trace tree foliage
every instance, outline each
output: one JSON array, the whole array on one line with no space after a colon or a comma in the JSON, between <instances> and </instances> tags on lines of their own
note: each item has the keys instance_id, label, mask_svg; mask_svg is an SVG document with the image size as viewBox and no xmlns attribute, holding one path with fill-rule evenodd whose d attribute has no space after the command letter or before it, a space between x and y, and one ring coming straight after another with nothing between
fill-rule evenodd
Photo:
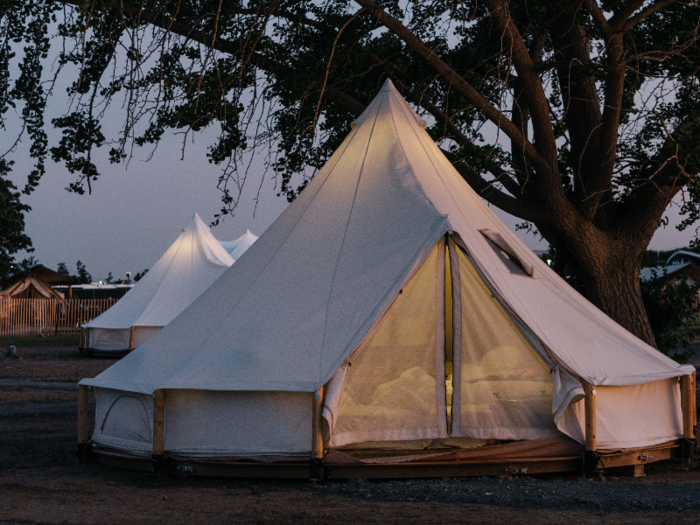
<instances>
[{"instance_id":1,"label":"tree foliage","mask_svg":"<svg viewBox=\"0 0 700 525\"><path fill-rule=\"evenodd\" d=\"M154 148L170 132L180 133L184 150L190 136L214 128L217 136L208 151L208 160L221 168L222 215L235 210L253 156L264 157L283 195L292 200L335 149L386 78L390 78L411 104L429 120L428 130L472 188L491 203L529 223L574 267L588 298L623 325L653 344L637 278L644 252L669 203L681 192L685 228L695 224L700 215L699 7L695 0L483 0L413 2L358 0L196 0L6 1L0 18L0 116L12 108L20 113L36 164L23 191L30 192L39 181L49 156L77 175L70 191L85 192L101 177L94 152L105 149L111 162L129 161L135 147ZM56 144L48 145L44 115L47 98L63 70L70 71L70 108L51 124L62 133ZM107 137L101 124L116 105L121 107L122 125L118 135ZM59 59L50 75L43 68L53 44Z\"/></svg>"},{"instance_id":2,"label":"tree foliage","mask_svg":"<svg viewBox=\"0 0 700 525\"><path fill-rule=\"evenodd\" d=\"M92 276L87 270L84 264L79 260L78 260L76 264L77 272L76 278L77 278L79 284L90 284L92 281Z\"/></svg>"},{"instance_id":3,"label":"tree foliage","mask_svg":"<svg viewBox=\"0 0 700 525\"><path fill-rule=\"evenodd\" d=\"M30 238L24 233L25 227L24 214L30 210L29 206L20 203L20 195L13 183L8 178L12 162L0 158L0 279L6 279L16 271L17 264L13 255L22 250L33 251Z\"/></svg>"},{"instance_id":4,"label":"tree foliage","mask_svg":"<svg viewBox=\"0 0 700 525\"><path fill-rule=\"evenodd\" d=\"M64 276L70 276L70 274L68 270L65 262L59 262L57 266L57 273Z\"/></svg>"},{"instance_id":5,"label":"tree foliage","mask_svg":"<svg viewBox=\"0 0 700 525\"><path fill-rule=\"evenodd\" d=\"M700 334L698 327L698 303L700 291L700 284L689 284L685 278L679 278L669 279L665 269L660 273L652 269L652 278L641 282L644 303L647 310L658 349L681 363L686 363L696 350L690 345Z\"/></svg>"}]
</instances>

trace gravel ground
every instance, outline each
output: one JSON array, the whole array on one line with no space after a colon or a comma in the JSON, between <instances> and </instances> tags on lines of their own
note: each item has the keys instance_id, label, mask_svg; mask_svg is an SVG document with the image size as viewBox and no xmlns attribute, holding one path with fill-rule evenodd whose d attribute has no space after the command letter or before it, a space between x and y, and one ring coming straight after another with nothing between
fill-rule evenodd
<instances>
[{"instance_id":1,"label":"gravel ground","mask_svg":"<svg viewBox=\"0 0 700 525\"><path fill-rule=\"evenodd\" d=\"M160 478L94 464L78 465L75 458L76 422L75 377L94 376L115 361L78 357L76 347L60 343L20 346L23 360L0 359L0 524L30 523L115 524L131 523L181 525L231 523L385 523L389 522L498 524L503 523L543 523L587 525L604 523L663 524L700 523L700 468L683 472L677 462L663 462L647 465L645 478L632 478L608 472L604 481L586 480L579 474L526 477L333 482L314 485L302 482L234 480L193 478L186 480Z\"/></svg>"},{"instance_id":2,"label":"gravel ground","mask_svg":"<svg viewBox=\"0 0 700 525\"><path fill-rule=\"evenodd\" d=\"M518 477L504 478L468 478L428 480L369 482L360 480L352 482L323 484L319 489L325 493L367 500L393 502L426 502L497 505L504 507L538 509L577 509L610 512L670 511L697 512L700 518L700 471L688 472L683 481L660 481L680 468L676 462L656 467L646 467L650 473L646 478L651 482L637 482L630 478L617 477L600 481L571 476L555 478Z\"/></svg>"}]
</instances>

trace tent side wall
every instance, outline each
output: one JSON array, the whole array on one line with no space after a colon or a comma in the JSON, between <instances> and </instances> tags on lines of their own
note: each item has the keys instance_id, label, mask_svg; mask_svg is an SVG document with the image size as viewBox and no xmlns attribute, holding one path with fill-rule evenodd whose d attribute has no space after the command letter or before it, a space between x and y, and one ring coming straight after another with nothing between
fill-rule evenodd
<instances>
[{"instance_id":1,"label":"tent side wall","mask_svg":"<svg viewBox=\"0 0 700 525\"><path fill-rule=\"evenodd\" d=\"M309 457L312 439L312 397L310 393L298 392L238 392L174 390L167 390L165 404L165 452L197 457L260 456L290 456L297 455Z\"/></svg>"},{"instance_id":2,"label":"tent side wall","mask_svg":"<svg viewBox=\"0 0 700 525\"><path fill-rule=\"evenodd\" d=\"M165 421L164 444L166 453L197 457L270 456L309 456L312 442L311 394L296 392L233 392L178 390L167 390L165 397ZM92 439L95 444L149 457L153 447L153 396L103 388L96 388L96 402L95 429Z\"/></svg>"},{"instance_id":3,"label":"tent side wall","mask_svg":"<svg viewBox=\"0 0 700 525\"><path fill-rule=\"evenodd\" d=\"M161 327L148 327L136 326L134 329L133 345L131 342L131 329L116 329L94 328L88 328L88 349L94 351L93 353L106 352L127 351L138 347L144 343L163 328Z\"/></svg>"},{"instance_id":4,"label":"tent side wall","mask_svg":"<svg viewBox=\"0 0 700 525\"><path fill-rule=\"evenodd\" d=\"M104 388L95 388L96 403L95 420L95 427L92 439L95 444L126 451L133 454L150 456L152 449L153 408L153 396Z\"/></svg>"},{"instance_id":5,"label":"tent side wall","mask_svg":"<svg viewBox=\"0 0 700 525\"><path fill-rule=\"evenodd\" d=\"M683 436L683 418L681 406L681 396L678 377L638 385L624 386L596 386L596 398L597 446L599 450L622 449L651 446L675 440ZM580 399L569 406L557 423L559 429L580 443L585 443L585 413L584 400Z\"/></svg>"}]
</instances>

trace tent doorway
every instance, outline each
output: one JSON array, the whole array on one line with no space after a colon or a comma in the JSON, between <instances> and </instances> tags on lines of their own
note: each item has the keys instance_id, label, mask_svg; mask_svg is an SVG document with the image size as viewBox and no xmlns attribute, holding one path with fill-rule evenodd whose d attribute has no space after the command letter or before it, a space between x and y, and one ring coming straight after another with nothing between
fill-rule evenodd
<instances>
[{"instance_id":1,"label":"tent doorway","mask_svg":"<svg viewBox=\"0 0 700 525\"><path fill-rule=\"evenodd\" d=\"M432 449L450 447L473 447L496 441L546 438L559 435L552 414L552 379L548 365L521 333L477 271L467 252L449 236L445 236L432 249L370 333L332 379L326 401L329 448Z\"/></svg>"}]
</instances>

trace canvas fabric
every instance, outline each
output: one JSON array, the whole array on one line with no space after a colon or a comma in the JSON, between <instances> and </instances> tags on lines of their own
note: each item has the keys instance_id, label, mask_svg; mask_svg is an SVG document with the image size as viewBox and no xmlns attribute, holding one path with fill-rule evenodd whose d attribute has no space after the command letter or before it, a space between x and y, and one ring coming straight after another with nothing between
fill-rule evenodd
<instances>
[{"instance_id":1,"label":"canvas fabric","mask_svg":"<svg viewBox=\"0 0 700 525\"><path fill-rule=\"evenodd\" d=\"M328 413L338 413L332 422L330 446L335 447L358 442L446 438L444 375L444 241L433 248L417 272L400 292L366 345L347 363L346 372L340 380L343 384L341 396L333 397L336 406L331 407L326 403Z\"/></svg>"},{"instance_id":2,"label":"canvas fabric","mask_svg":"<svg viewBox=\"0 0 700 525\"><path fill-rule=\"evenodd\" d=\"M193 218L177 239L144 277L115 304L104 313L85 325L89 330L89 348L98 351L129 350L130 327L136 326L134 347L138 347L177 316L214 282L234 261L214 237L196 213Z\"/></svg>"},{"instance_id":3,"label":"canvas fabric","mask_svg":"<svg viewBox=\"0 0 700 525\"><path fill-rule=\"evenodd\" d=\"M152 452L153 404L153 396L103 388L95 388L95 394L96 402L95 427L92 437L93 443L111 448L146 453Z\"/></svg>"},{"instance_id":4,"label":"canvas fabric","mask_svg":"<svg viewBox=\"0 0 700 525\"><path fill-rule=\"evenodd\" d=\"M131 329L114 329L92 328L88 330L89 340L89 348L104 351L123 351L129 349L131 334ZM134 328L134 333L133 348L137 348L158 332L163 327L146 327L140 326Z\"/></svg>"},{"instance_id":5,"label":"canvas fabric","mask_svg":"<svg viewBox=\"0 0 700 525\"><path fill-rule=\"evenodd\" d=\"M165 418L164 447L170 453L201 457L271 456L309 455L311 450L311 394L298 392L231 392L209 391L167 390L165 397Z\"/></svg>"},{"instance_id":6,"label":"canvas fabric","mask_svg":"<svg viewBox=\"0 0 700 525\"><path fill-rule=\"evenodd\" d=\"M682 436L682 416L680 386L677 377L638 385L618 386L596 386L596 433L598 449L636 448L669 442ZM568 406L557 423L558 429L580 443L585 443L585 411L583 398L579 397Z\"/></svg>"},{"instance_id":7,"label":"canvas fabric","mask_svg":"<svg viewBox=\"0 0 700 525\"><path fill-rule=\"evenodd\" d=\"M221 392L168 390L165 396L164 446L168 452L193 457L281 456L308 455L311 449L311 395L307 393L265 392ZM149 395L97 388L95 426L92 441L97 445L120 450L151 454L152 449L153 397Z\"/></svg>"},{"instance_id":8,"label":"canvas fabric","mask_svg":"<svg viewBox=\"0 0 700 525\"><path fill-rule=\"evenodd\" d=\"M220 241L221 245L234 260L238 260L259 237L251 233L250 230L246 230L246 232L238 238L231 241Z\"/></svg>"},{"instance_id":9,"label":"canvas fabric","mask_svg":"<svg viewBox=\"0 0 700 525\"><path fill-rule=\"evenodd\" d=\"M526 340L535 338L538 344L527 343L551 369L552 386L551 413L554 420L561 420L580 395L583 380L598 387L642 385L693 373L693 367L677 364L619 326L569 286L515 236L467 184L421 126L422 122L389 81L360 117L343 143L300 195L247 252L175 320L124 359L96 377L80 383L146 394L158 389L313 392L342 370L353 352L359 348L431 250L445 234L452 234L469 256L469 262L513 324L527 328ZM501 425L501 419L509 420L506 428L519 428L515 411L501 403L499 417L488 424ZM510 253L526 270L525 275L513 270L491 243ZM659 389L664 406L676 406L675 393ZM626 441L625 430L611 424L612 440ZM510 339L500 346L528 347L521 341ZM484 379L493 383L488 367L479 361ZM477 362L478 352L460 356ZM522 387L520 394L530 396L535 394ZM530 416L539 419L540 408Z\"/></svg>"},{"instance_id":10,"label":"canvas fabric","mask_svg":"<svg viewBox=\"0 0 700 525\"><path fill-rule=\"evenodd\" d=\"M11 297L20 298L54 298L65 299L64 294L56 290L41 277L34 275L29 276L4 290L2 293Z\"/></svg>"},{"instance_id":11,"label":"canvas fabric","mask_svg":"<svg viewBox=\"0 0 700 525\"><path fill-rule=\"evenodd\" d=\"M455 293L454 306L454 367L452 411L452 436L486 439L513 440L547 438L558 434L552 413L553 381L549 368L519 331L481 279L463 251L451 245L456 255L452 273Z\"/></svg>"}]
</instances>

